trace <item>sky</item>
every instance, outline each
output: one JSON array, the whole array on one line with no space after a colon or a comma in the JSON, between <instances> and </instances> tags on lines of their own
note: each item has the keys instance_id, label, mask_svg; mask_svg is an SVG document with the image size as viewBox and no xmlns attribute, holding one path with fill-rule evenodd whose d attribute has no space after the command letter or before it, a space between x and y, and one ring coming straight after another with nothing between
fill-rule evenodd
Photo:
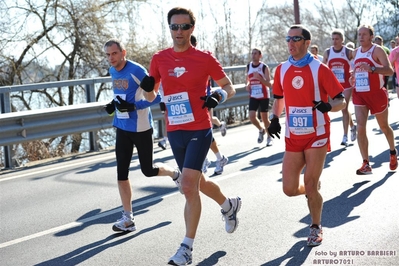
<instances>
[{"instance_id":1,"label":"sky","mask_svg":"<svg viewBox=\"0 0 399 266\"><path fill-rule=\"evenodd\" d=\"M220 15L220 21L224 21L224 13L222 3L225 1L217 0L171 0L151 0L147 1L152 5L160 5L164 11L164 14L159 14L157 18L154 17L153 11L146 5L142 5L146 7L144 13L149 15L143 15L143 22L147 20L149 21L142 24L148 25L150 33L153 30L161 35L162 27L167 28L167 12L171 9L178 6L191 9L196 17L197 18L196 27L201 27L202 31L205 28L211 30L215 27L215 22L211 12L215 12ZM265 0L229 0L229 7L235 15L235 21L242 24L243 23L238 21L241 16L247 21L248 4L251 4L251 11L255 14ZM200 18L201 8L205 18ZM169 31L166 31L167 37L169 37ZM192 34L196 35L196 29ZM243 12L245 12L245 16L243 17ZM271 0L266 1L271 2Z\"/></svg>"},{"instance_id":2,"label":"sky","mask_svg":"<svg viewBox=\"0 0 399 266\"><path fill-rule=\"evenodd\" d=\"M154 43L159 40L159 36L161 36L163 30L167 41L168 39L170 46L172 42L166 20L167 12L174 7L179 6L191 9L197 18L196 28L193 34L196 35L200 32L210 32L209 36L213 36L215 28L215 21L214 17L218 17L218 24L224 23L224 15L223 0L149 0L141 5L141 9L138 13L143 26L137 31L139 36ZM238 28L238 25L244 27L248 27L248 11L250 5L251 16L253 20L256 16L257 12L265 1L268 6L273 6L286 4L293 5L294 0L228 0L228 6L231 10L232 16L232 20L235 25L233 28ZM314 9L315 3L319 3L319 0L299 0L300 9ZM201 49L213 50L212 40L201 43ZM342 3L346 0L334 0L334 4ZM160 9L154 10L150 6L160 6ZM118 37L124 40L123 36ZM55 57L54 55L49 57Z\"/></svg>"},{"instance_id":3,"label":"sky","mask_svg":"<svg viewBox=\"0 0 399 266\"><path fill-rule=\"evenodd\" d=\"M201 32L208 32L212 33L215 28L215 23L214 16L218 17L219 23L224 23L224 11L223 4L224 0L149 0L146 4L142 4L142 19L144 27L144 33L146 38L152 41L157 41L156 37L161 35L164 28L167 40L171 41L167 27L167 12L174 7L179 6L191 9L197 19L196 28L192 34L197 35L200 30L196 30L201 28ZM264 2L269 6L294 5L294 0L228 0L228 7L231 9L232 15L233 28L248 27L248 11L250 5L251 17L254 20L258 11ZM314 4L320 4L320 0L299 0L300 11L305 9L310 10L317 16L319 14ZM211 40L201 46L202 49L212 49ZM334 6L340 6L347 0L330 0L334 2ZM149 7L156 5L163 8L157 10L158 14L154 15L154 11ZM158 34L151 35L145 34L149 32L154 32ZM292 19L294 23L294 13ZM162 10L163 14L158 10ZM204 17L200 17L202 13Z\"/></svg>"}]
</instances>

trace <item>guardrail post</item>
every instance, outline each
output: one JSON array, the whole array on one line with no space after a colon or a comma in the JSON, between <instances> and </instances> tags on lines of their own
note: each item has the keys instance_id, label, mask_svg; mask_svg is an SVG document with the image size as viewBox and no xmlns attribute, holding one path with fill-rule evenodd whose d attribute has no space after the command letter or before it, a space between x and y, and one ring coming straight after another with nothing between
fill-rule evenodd
<instances>
[{"instance_id":1,"label":"guardrail post","mask_svg":"<svg viewBox=\"0 0 399 266\"><path fill-rule=\"evenodd\" d=\"M165 137L163 133L164 131L165 126L166 128L165 121L164 119L160 119L162 120L158 120L158 138L162 138Z\"/></svg>"},{"instance_id":2,"label":"guardrail post","mask_svg":"<svg viewBox=\"0 0 399 266\"><path fill-rule=\"evenodd\" d=\"M4 167L5 169L9 169L13 168L11 152L11 146L4 146Z\"/></svg>"},{"instance_id":3,"label":"guardrail post","mask_svg":"<svg viewBox=\"0 0 399 266\"><path fill-rule=\"evenodd\" d=\"M90 151L97 151L98 149L98 136L97 131L92 131L94 132L89 132L89 145ZM87 102L94 102L96 101L95 96L95 87L94 83L90 83L92 84L86 84L86 92Z\"/></svg>"},{"instance_id":4,"label":"guardrail post","mask_svg":"<svg viewBox=\"0 0 399 266\"><path fill-rule=\"evenodd\" d=\"M10 92L2 92L4 93L0 93L1 114L2 113L10 113L11 111L11 107ZM11 150L11 146L4 146L4 164L5 168L9 168L8 169L13 167L12 161ZM11 86L10 89L11 91Z\"/></svg>"}]
</instances>

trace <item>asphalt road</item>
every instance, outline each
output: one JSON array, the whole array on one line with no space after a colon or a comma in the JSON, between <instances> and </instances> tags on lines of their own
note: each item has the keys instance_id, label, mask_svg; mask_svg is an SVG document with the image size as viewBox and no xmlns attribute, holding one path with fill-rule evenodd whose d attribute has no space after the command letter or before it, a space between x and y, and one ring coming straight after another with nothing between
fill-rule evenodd
<instances>
[{"instance_id":1,"label":"asphalt road","mask_svg":"<svg viewBox=\"0 0 399 266\"><path fill-rule=\"evenodd\" d=\"M251 125L244 125L228 129L226 137L215 131L215 137L221 150L230 160L222 175L210 177L217 181L227 196L241 196L243 203L239 216L240 225L235 233L229 235L225 232L219 206L207 197L202 197L203 209L193 253L193 265L223 265L227 266L256 265L399 265L399 174L388 167L388 145L373 116L368 121L369 148L373 170L373 175L361 176L354 174L362 162L356 141L347 147L340 146L342 135L342 122L340 113L332 113L332 151L328 154L322 177L322 193L324 200L323 218L324 240L321 246L308 249L306 242L310 220L305 197L286 197L281 190L281 163L284 152L284 140L276 140L271 148L257 142L257 129ZM116 182L116 168L113 150L40 163L35 166L0 173L0 265L166 265L170 256L174 254L184 236L184 223L183 218L184 198L168 177L146 178L140 171L136 155L132 158L130 175L133 191L133 205L136 221L137 231L126 234L115 234L112 230L112 225L120 216L121 207ZM394 130L396 145L399 149L399 100L391 93L390 123ZM155 161L175 165L171 150L162 151L155 145ZM215 156L210 152L209 158L215 161ZM214 162L208 172L213 173Z\"/></svg>"}]
</instances>

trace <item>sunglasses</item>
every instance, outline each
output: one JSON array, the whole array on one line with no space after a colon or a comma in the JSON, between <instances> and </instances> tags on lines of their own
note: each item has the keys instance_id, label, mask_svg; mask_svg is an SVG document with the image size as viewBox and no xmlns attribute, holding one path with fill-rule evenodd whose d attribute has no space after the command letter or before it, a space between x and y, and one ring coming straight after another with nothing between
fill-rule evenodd
<instances>
[{"instance_id":1,"label":"sunglasses","mask_svg":"<svg viewBox=\"0 0 399 266\"><path fill-rule=\"evenodd\" d=\"M305 40L305 38L301 36L286 36L286 42L290 42L291 39L293 42L297 42L303 40Z\"/></svg>"},{"instance_id":2,"label":"sunglasses","mask_svg":"<svg viewBox=\"0 0 399 266\"><path fill-rule=\"evenodd\" d=\"M170 27L169 28L173 31L178 31L179 27L182 30L188 30L192 28L194 26L191 24L172 24L168 26Z\"/></svg>"}]
</instances>

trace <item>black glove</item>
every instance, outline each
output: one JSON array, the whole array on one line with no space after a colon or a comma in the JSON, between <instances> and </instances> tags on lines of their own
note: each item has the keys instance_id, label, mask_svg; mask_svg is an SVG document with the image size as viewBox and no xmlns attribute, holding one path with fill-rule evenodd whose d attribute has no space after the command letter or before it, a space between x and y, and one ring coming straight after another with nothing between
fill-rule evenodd
<instances>
[{"instance_id":1,"label":"black glove","mask_svg":"<svg viewBox=\"0 0 399 266\"><path fill-rule=\"evenodd\" d=\"M134 103L128 103L128 102L124 100L118 95L116 97L118 101L115 101L116 108L121 112L128 112L135 111L136 109L136 107Z\"/></svg>"},{"instance_id":2,"label":"black glove","mask_svg":"<svg viewBox=\"0 0 399 266\"><path fill-rule=\"evenodd\" d=\"M104 106L104 110L110 115L112 115L115 111L115 107L114 100L113 100Z\"/></svg>"},{"instance_id":3,"label":"black glove","mask_svg":"<svg viewBox=\"0 0 399 266\"><path fill-rule=\"evenodd\" d=\"M327 102L328 103L326 103L322 101L313 101L314 105L315 104L312 109L313 110L318 109L320 112L324 113L329 112L332 108L331 104Z\"/></svg>"},{"instance_id":4,"label":"black glove","mask_svg":"<svg viewBox=\"0 0 399 266\"><path fill-rule=\"evenodd\" d=\"M140 86L144 91L149 92L153 91L155 85L155 81L154 77L146 75L142 80L140 84Z\"/></svg>"},{"instance_id":5,"label":"black glove","mask_svg":"<svg viewBox=\"0 0 399 266\"><path fill-rule=\"evenodd\" d=\"M280 139L279 133L280 135L281 133L281 126L279 122L279 118L276 117L272 119L270 124L268 128L267 128L269 135L273 138L274 138L273 134L277 136L278 139Z\"/></svg>"},{"instance_id":6,"label":"black glove","mask_svg":"<svg viewBox=\"0 0 399 266\"><path fill-rule=\"evenodd\" d=\"M204 104L203 104L202 108L208 107L209 108L214 108L219 104L219 100L220 96L219 93L215 92L210 95L200 97L201 100L204 100Z\"/></svg>"}]
</instances>

